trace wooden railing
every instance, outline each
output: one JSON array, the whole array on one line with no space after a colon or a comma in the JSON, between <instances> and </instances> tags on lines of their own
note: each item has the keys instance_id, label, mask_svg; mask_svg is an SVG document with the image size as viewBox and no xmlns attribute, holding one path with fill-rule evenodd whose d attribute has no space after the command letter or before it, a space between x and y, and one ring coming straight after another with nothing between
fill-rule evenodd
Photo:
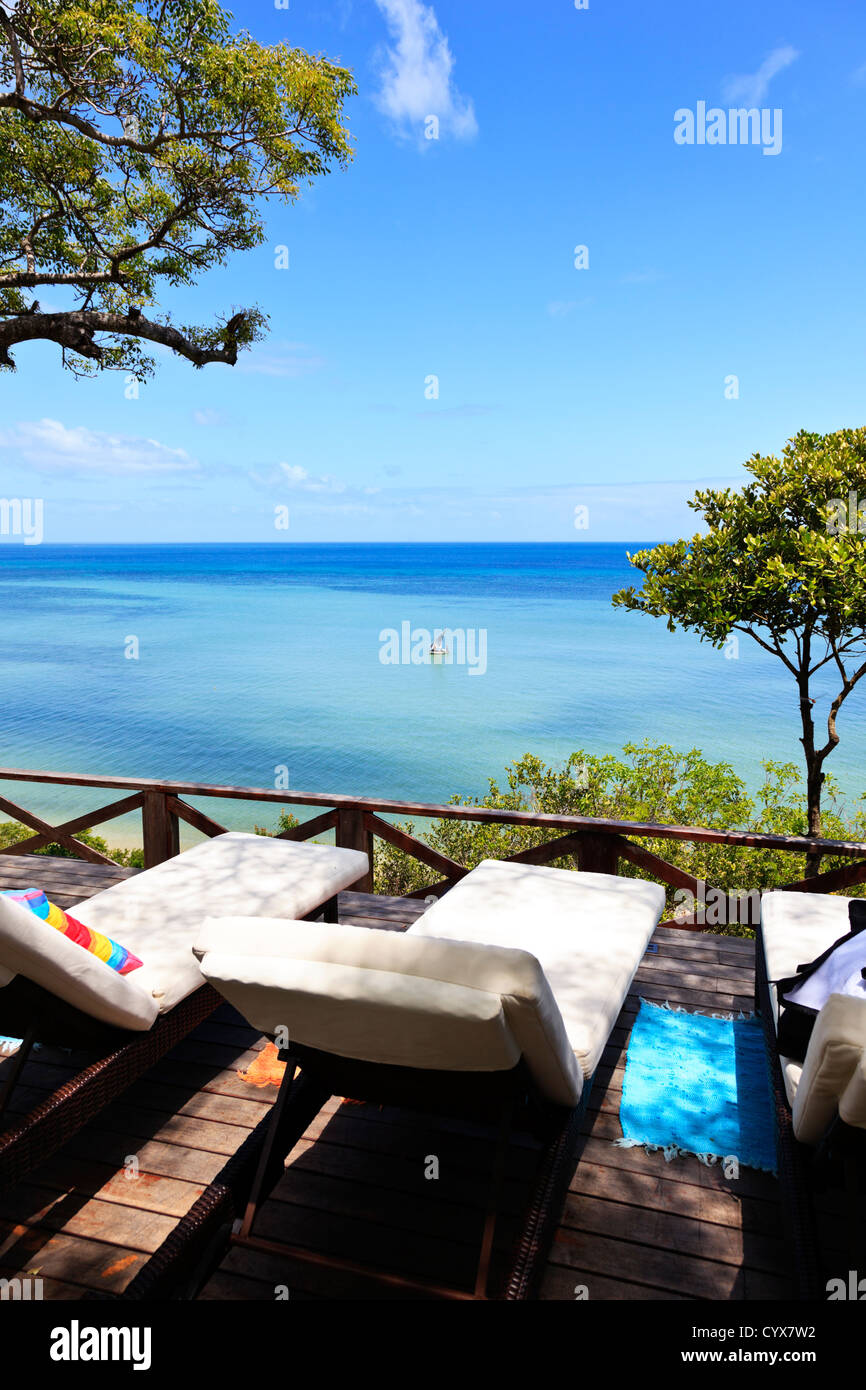
<instances>
[{"instance_id":1,"label":"wooden railing","mask_svg":"<svg viewBox=\"0 0 866 1390\"><path fill-rule=\"evenodd\" d=\"M433 804L194 783L91 776L0 768L0 781L27 782L118 791L121 798L55 826L1 795L0 810L34 831L32 836L0 849L0 854L19 855L56 843L75 856L95 864L113 864L109 857L75 837L81 832L136 811L141 810L144 865L149 868L179 853L181 820L210 838L225 832L226 827L185 800L189 797L328 808L297 826L279 833L278 838L300 842L333 830L337 845L368 853L371 871L354 886L358 891L373 892L374 839L386 841L431 869L438 877L410 896L442 895L469 871L464 866L385 820L383 816L452 820L563 832L507 858L510 863L542 865L570 854L581 870L616 874L623 859L665 884L700 897L702 886L695 877L634 841L647 838L765 850L850 858L851 864L783 885L790 891L834 892L866 882L866 842L817 839L525 811L510 811L473 806ZM693 918L672 920L669 924L691 929L699 925Z\"/></svg>"}]
</instances>

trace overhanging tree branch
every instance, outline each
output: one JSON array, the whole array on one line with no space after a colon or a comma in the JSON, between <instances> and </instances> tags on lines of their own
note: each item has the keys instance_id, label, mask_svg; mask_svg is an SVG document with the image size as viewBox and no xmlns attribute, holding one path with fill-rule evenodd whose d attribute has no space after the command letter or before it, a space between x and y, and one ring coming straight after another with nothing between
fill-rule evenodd
<instances>
[{"instance_id":1,"label":"overhanging tree branch","mask_svg":"<svg viewBox=\"0 0 866 1390\"><path fill-rule=\"evenodd\" d=\"M12 321L0 322L0 366L15 369L15 363L8 353L13 346L38 339L51 341L84 357L101 363L105 351L95 340L95 334L103 333L149 341L169 348L198 367L214 363L235 366L238 356L239 338L248 322L248 315L245 310L233 316L221 332L221 346L200 346L171 325L154 322L142 316L133 316L96 310L80 310L67 313L39 313L20 316Z\"/></svg>"},{"instance_id":2,"label":"overhanging tree branch","mask_svg":"<svg viewBox=\"0 0 866 1390\"><path fill-rule=\"evenodd\" d=\"M262 202L271 196L291 202L302 184L350 161L353 149L343 121L343 102L357 89L348 71L282 43L266 48L244 32L232 34L229 17L214 0L189 0L170 6L163 0L99 0L20 0L14 10L0 0L0 121L0 367L14 367L11 348L40 338L62 346L65 363L76 370L75 353L95 368L149 371L140 343L161 343L199 367L216 361L233 366L240 351L261 336L266 316L255 308L242 309L224 324L180 329L143 309L158 305L162 284L191 288L199 274L224 265L231 254L259 245L265 237ZM74 306L45 314L25 294L42 286L71 290Z\"/></svg>"}]
</instances>

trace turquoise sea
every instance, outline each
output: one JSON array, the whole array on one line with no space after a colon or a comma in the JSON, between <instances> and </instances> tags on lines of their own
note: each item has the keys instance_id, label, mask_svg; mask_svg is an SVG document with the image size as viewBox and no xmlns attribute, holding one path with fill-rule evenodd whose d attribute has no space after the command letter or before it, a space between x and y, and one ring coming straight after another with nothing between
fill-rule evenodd
<instances>
[{"instance_id":1,"label":"turquoise sea","mask_svg":"<svg viewBox=\"0 0 866 1390\"><path fill-rule=\"evenodd\" d=\"M12 546L0 546L2 762L3 766L273 787L277 768L288 768L289 788L436 801L485 790L487 778L528 750L556 762L577 748L609 753L647 737L728 761L755 787L764 756L799 761L796 693L790 676L746 638L734 660L659 622L611 609L610 594L636 577L625 556L641 542L560 544ZM486 670L442 662L382 664L382 632L464 630L486 634ZM856 693L841 721L842 745L831 761L849 798L863 793L866 714ZM44 816L71 814L111 800L113 794L6 784L5 793ZM250 825L251 808L220 802L217 817L234 826ZM112 843L136 842L138 826L131 822L108 831ZM273 823L274 808L256 813L260 823Z\"/></svg>"}]
</instances>

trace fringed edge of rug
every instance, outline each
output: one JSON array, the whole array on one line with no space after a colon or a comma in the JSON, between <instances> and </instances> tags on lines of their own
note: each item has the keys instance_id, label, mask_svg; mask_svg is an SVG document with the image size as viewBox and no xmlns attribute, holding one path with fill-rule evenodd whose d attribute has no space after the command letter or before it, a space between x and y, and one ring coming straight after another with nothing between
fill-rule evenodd
<instances>
[{"instance_id":1,"label":"fringed edge of rug","mask_svg":"<svg viewBox=\"0 0 866 1390\"><path fill-rule=\"evenodd\" d=\"M638 1140L624 1137L610 1141L614 1147L628 1148L641 1147L647 1154L662 1152L667 1163L677 1158L693 1157L706 1166L713 1166L723 1162L726 1156L689 1150L674 1144L664 1145L653 1144ZM777 1172L776 1168L740 1160L743 1166L775 1176Z\"/></svg>"},{"instance_id":2,"label":"fringed edge of rug","mask_svg":"<svg viewBox=\"0 0 866 1390\"><path fill-rule=\"evenodd\" d=\"M639 1002L653 1008L673 1012L678 1012L698 1017L707 1017L727 1021L748 1021L758 1017L755 1012L745 1013L741 1010L734 1013L730 1011L707 1014L694 1010L688 1009L680 1005L672 1004L667 1001L661 1002L639 996Z\"/></svg>"}]
</instances>

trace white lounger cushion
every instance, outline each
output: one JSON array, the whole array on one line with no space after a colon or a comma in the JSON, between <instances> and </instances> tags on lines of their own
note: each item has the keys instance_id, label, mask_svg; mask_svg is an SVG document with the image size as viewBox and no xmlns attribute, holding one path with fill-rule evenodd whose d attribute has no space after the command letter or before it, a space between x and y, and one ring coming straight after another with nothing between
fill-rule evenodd
<instances>
[{"instance_id":1,"label":"white lounger cushion","mask_svg":"<svg viewBox=\"0 0 866 1390\"><path fill-rule=\"evenodd\" d=\"M809 963L850 930L848 915L849 898L780 890L764 893L761 904L761 919L767 977L771 981L788 977L796 973L799 965ZM782 1071L789 1103L793 1106L802 1070L802 1063L793 1059L781 1058ZM778 1003L776 987L771 984L770 991L774 1020L778 1023Z\"/></svg>"},{"instance_id":2,"label":"white lounger cushion","mask_svg":"<svg viewBox=\"0 0 866 1390\"><path fill-rule=\"evenodd\" d=\"M140 971L124 977L20 904L0 896L0 959L13 978L19 973L59 998L108 1025L144 1032L151 1027L158 1013L158 1003L134 978ZM2 1024L2 990L0 986L0 1028Z\"/></svg>"},{"instance_id":3,"label":"white lounger cushion","mask_svg":"<svg viewBox=\"0 0 866 1390\"><path fill-rule=\"evenodd\" d=\"M866 1093L861 1060L859 1082L850 1070L850 1055L859 1035L861 1050L866 1049L866 1008L861 1000L850 999L851 1008L840 1008L838 1001L845 996L831 996L816 1022L805 1063L781 1057L782 1072L788 1098L793 1110L795 1134L804 1142L813 1143L812 1134L823 1133L838 1103L840 1111L844 1096L847 1122L866 1127ZM762 895L761 916L767 974L770 981L796 974L798 966L812 961L850 930L847 897L778 890ZM771 984L770 995L775 1021L779 1013L776 987ZM837 1022L841 1028L838 1050L830 1033ZM798 1094L808 1066L807 1091L801 1101ZM835 1077L838 1087L834 1101L829 1097Z\"/></svg>"},{"instance_id":4,"label":"white lounger cushion","mask_svg":"<svg viewBox=\"0 0 866 1390\"><path fill-rule=\"evenodd\" d=\"M512 1068L522 1054L541 1092L560 1105L575 1105L583 1085L556 1004L537 960L526 951L420 938L404 933L354 927L230 918L206 921L195 948L204 975L254 1026L271 1035L282 1025L295 1042L342 1056L427 1070L490 1071Z\"/></svg>"},{"instance_id":5,"label":"white lounger cushion","mask_svg":"<svg viewBox=\"0 0 866 1390\"><path fill-rule=\"evenodd\" d=\"M302 917L363 876L368 870L367 856L359 851L232 832L211 839L151 869L127 879L70 909L72 916L131 950L144 964L124 977L21 907L24 918L0 940L0 965L21 973L99 1020L130 1029L148 1029L157 1013L165 1013L202 985L203 979L192 946L206 917L217 913L292 919ZM38 881L38 861L34 861L34 881Z\"/></svg>"},{"instance_id":6,"label":"white lounger cushion","mask_svg":"<svg viewBox=\"0 0 866 1390\"><path fill-rule=\"evenodd\" d=\"M642 880L485 860L416 921L408 935L474 942L532 951L542 968L562 1016L569 1042L587 1078L594 1072L664 906L664 888Z\"/></svg>"},{"instance_id":7,"label":"white lounger cushion","mask_svg":"<svg viewBox=\"0 0 866 1390\"><path fill-rule=\"evenodd\" d=\"M838 1111L842 1120L851 1125L866 1129L866 1002L854 997L833 993L821 1010L815 1023L796 1091L793 1107L793 1124L796 1137L806 1144L818 1144Z\"/></svg>"},{"instance_id":8,"label":"white lounger cushion","mask_svg":"<svg viewBox=\"0 0 866 1390\"><path fill-rule=\"evenodd\" d=\"M779 890L762 894L761 919L768 977L771 981L795 974L799 965L810 962L850 930L848 912L849 898ZM775 988L771 990L774 1018L778 1021L778 1003Z\"/></svg>"}]
</instances>

